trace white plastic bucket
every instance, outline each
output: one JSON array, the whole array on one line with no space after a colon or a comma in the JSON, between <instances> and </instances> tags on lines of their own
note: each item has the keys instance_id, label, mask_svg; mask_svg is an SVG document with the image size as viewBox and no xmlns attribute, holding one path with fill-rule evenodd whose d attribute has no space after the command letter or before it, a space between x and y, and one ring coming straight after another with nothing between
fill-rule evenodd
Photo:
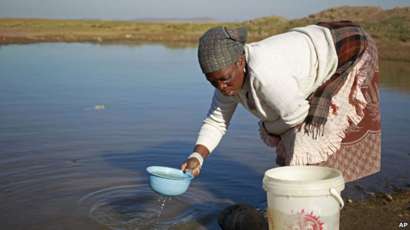
<instances>
[{"instance_id":1,"label":"white plastic bucket","mask_svg":"<svg viewBox=\"0 0 410 230\"><path fill-rule=\"evenodd\" d=\"M339 170L331 168L315 166L286 166L272 169L266 171L263 180L263 186L267 194L268 207L267 212L270 230L280 230L284 229L299 230L335 230L339 229L340 210L344 207L344 202L340 195L341 192L344 188L344 180L342 174Z\"/></svg>"}]
</instances>

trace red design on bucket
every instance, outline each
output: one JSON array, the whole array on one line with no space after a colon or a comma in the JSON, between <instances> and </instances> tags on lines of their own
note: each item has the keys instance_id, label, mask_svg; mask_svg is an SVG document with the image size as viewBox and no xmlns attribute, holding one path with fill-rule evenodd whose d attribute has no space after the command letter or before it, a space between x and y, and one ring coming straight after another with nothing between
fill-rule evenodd
<instances>
[{"instance_id":1,"label":"red design on bucket","mask_svg":"<svg viewBox=\"0 0 410 230\"><path fill-rule=\"evenodd\" d=\"M324 223L320 220L319 216L314 215L313 210L309 213L305 213L305 209L303 209L295 215L297 216L297 217L295 221L291 224L290 229L310 230L323 230L323 227Z\"/></svg>"}]
</instances>

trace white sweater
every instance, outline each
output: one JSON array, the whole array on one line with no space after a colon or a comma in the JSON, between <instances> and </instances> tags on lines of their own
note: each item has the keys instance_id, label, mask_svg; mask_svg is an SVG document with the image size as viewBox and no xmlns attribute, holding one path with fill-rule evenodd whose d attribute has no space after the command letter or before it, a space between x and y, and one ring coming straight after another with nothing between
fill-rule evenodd
<instances>
[{"instance_id":1,"label":"white sweater","mask_svg":"<svg viewBox=\"0 0 410 230\"><path fill-rule=\"evenodd\" d=\"M258 42L245 44L245 53L248 71L244 84L238 95L232 96L225 96L216 89L213 97L211 106L200 130L196 143L204 145L211 153L219 143L226 132L230 121L238 103L242 104L247 110L263 121L268 132L280 135L289 129L303 122L307 115L309 108L309 104L306 98L334 73L337 67L337 56L331 33L327 28L315 25L295 28L289 32L273 36Z\"/></svg>"}]
</instances>

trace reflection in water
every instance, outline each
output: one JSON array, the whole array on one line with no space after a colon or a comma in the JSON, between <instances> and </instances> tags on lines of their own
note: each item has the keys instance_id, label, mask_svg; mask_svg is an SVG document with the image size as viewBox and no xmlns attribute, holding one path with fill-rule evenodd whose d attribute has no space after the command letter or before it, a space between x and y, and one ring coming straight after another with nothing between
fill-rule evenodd
<instances>
[{"instance_id":1,"label":"reflection in water","mask_svg":"<svg viewBox=\"0 0 410 230\"><path fill-rule=\"evenodd\" d=\"M408 62L390 61L381 61L380 63L381 85L384 87L388 88L397 89L401 91L410 92L410 63Z\"/></svg>"}]
</instances>

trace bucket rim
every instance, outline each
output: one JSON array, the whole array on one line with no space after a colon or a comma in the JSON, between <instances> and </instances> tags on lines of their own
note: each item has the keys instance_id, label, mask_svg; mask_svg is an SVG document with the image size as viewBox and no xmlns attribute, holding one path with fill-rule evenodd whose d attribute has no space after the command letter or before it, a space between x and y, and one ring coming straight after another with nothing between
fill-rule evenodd
<instances>
[{"instance_id":1,"label":"bucket rim","mask_svg":"<svg viewBox=\"0 0 410 230\"><path fill-rule=\"evenodd\" d=\"M263 180L263 188L268 192L280 195L286 195L290 193L293 195L299 196L324 195L329 194L329 188L334 188L340 192L345 188L345 182L343 176L340 170L328 167L318 166L313 166L309 165L307 166L283 166L275 168L270 169L266 171ZM298 169L305 168L312 168L329 170L330 173L334 173L335 176L330 178L313 180L290 180L282 179L269 175L276 171L285 170L290 170L293 168Z\"/></svg>"},{"instance_id":2,"label":"bucket rim","mask_svg":"<svg viewBox=\"0 0 410 230\"><path fill-rule=\"evenodd\" d=\"M344 178L343 177L342 173L340 170L333 168L321 166L305 165L307 166L282 166L270 169L266 171L265 170L264 176L270 179L271 180L292 184L303 182L305 183L314 182L314 183L321 182L331 181L339 178L340 177ZM282 179L268 175L268 174L274 172L272 171L287 170L291 168L298 169L304 168L307 169L307 168L318 169L325 169L337 173L337 176L335 177L328 178L324 179L310 180L290 180Z\"/></svg>"}]
</instances>

